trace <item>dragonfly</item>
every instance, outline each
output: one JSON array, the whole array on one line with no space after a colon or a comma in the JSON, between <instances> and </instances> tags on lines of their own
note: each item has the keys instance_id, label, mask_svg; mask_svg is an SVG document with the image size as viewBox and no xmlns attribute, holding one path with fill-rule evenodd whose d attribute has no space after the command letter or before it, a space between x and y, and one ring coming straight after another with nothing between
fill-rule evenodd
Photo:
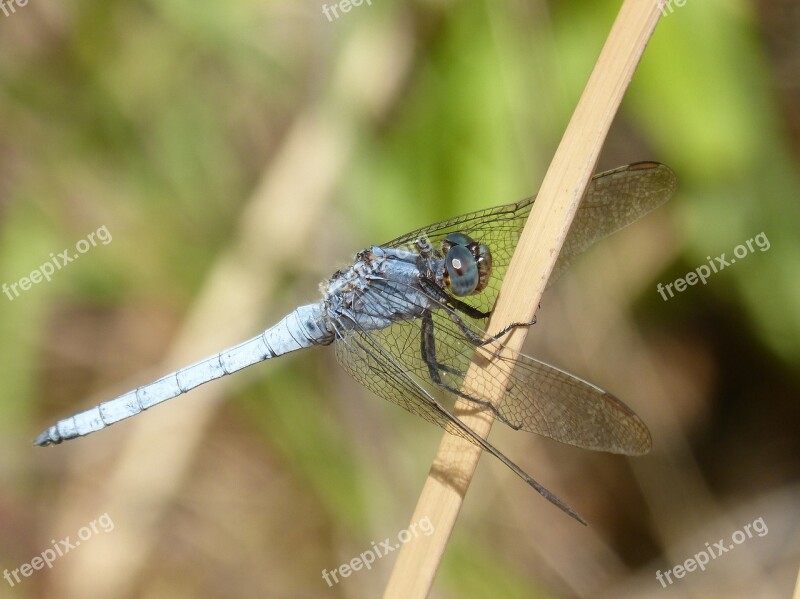
<instances>
[{"instance_id":1,"label":"dragonfly","mask_svg":"<svg viewBox=\"0 0 800 599\"><path fill-rule=\"evenodd\" d=\"M584 519L455 415L451 405L457 401L486 412L513 430L523 430L586 449L628 455L643 455L651 449L651 436L644 422L616 396L585 380L525 354L503 358L510 370L500 400L490 401L485 386L468 385L465 375L473 359L502 355L503 338L514 329L534 323L511 323L490 337L485 329L511 258L536 196L511 204L464 214L414 231L357 253L351 266L338 271L321 285L322 300L298 307L274 325L249 340L54 424L36 438L35 445L48 446L93 433L209 382L265 360L309 347L333 345L338 362L361 384L379 396L468 441L497 458L545 498L582 523ZM549 287L588 246L635 221L668 201L676 186L676 176L665 164L639 161L592 177L548 282Z\"/></svg>"}]
</instances>

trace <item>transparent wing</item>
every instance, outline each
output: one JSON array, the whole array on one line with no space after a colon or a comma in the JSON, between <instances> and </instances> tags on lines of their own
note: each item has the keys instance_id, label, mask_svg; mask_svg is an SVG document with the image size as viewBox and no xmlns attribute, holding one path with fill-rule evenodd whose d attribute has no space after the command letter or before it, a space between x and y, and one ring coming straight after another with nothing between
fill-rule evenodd
<instances>
[{"instance_id":1,"label":"transparent wing","mask_svg":"<svg viewBox=\"0 0 800 599\"><path fill-rule=\"evenodd\" d=\"M343 322L333 322L337 335L335 350L338 361L357 381L381 397L438 426L450 433L462 437L498 459L546 499L580 522L586 524L585 520L559 498L539 483L486 440L481 437L438 402L428 390L426 383L405 370L394 352L390 351L374 336L374 332L349 327Z\"/></svg>"},{"instance_id":2,"label":"transparent wing","mask_svg":"<svg viewBox=\"0 0 800 599\"><path fill-rule=\"evenodd\" d=\"M368 331L349 329L344 326L337 326L337 338L334 346L337 359L347 372L365 387L377 395L430 422L452 434L460 436L474 443L473 439L447 410L431 395L423 381L412 376L397 359L397 354L379 340L373 331Z\"/></svg>"},{"instance_id":3,"label":"transparent wing","mask_svg":"<svg viewBox=\"0 0 800 599\"><path fill-rule=\"evenodd\" d=\"M640 162L595 175L591 180L566 239L548 285L556 281L577 257L595 242L634 222L649 212L666 202L675 190L676 180L674 173L667 166L653 162ZM488 287L479 295L468 298L470 304L485 312L493 308L502 281L522 230L535 200L535 196L515 203L461 215L408 233L382 245L395 248L411 246L419 237L427 237L436 249L444 238L450 232L462 232L489 246L493 260L492 277Z\"/></svg>"},{"instance_id":4,"label":"transparent wing","mask_svg":"<svg viewBox=\"0 0 800 599\"><path fill-rule=\"evenodd\" d=\"M588 449L630 455L645 454L651 449L651 438L647 427L636 414L614 395L576 376L523 354L513 360L499 341L478 348L470 342L462 327L467 327L476 338L486 338L482 327L439 302L438 308L432 312L434 357L424 355L422 348L423 329L419 321L398 321L386 328L370 333L372 341L391 355L396 368L415 376L428 390L444 390L452 396L466 395L478 409L483 409L496 382L483 377L474 382L472 388L464 387L464 376L472 360L484 358L489 361L496 353L509 375L502 401L496 407L496 414L501 421L513 428L535 433L568 444ZM380 374L368 372L357 378L378 395L382 396ZM401 304L402 299L384 291L367 289L369 300Z\"/></svg>"},{"instance_id":5,"label":"transparent wing","mask_svg":"<svg viewBox=\"0 0 800 599\"><path fill-rule=\"evenodd\" d=\"M588 449L628 455L642 455L649 452L652 444L650 434L645 424L626 404L610 393L576 376L521 353L513 363L513 369L510 382L503 400L498 409L501 414L513 427L540 434L558 441Z\"/></svg>"},{"instance_id":6,"label":"transparent wing","mask_svg":"<svg viewBox=\"0 0 800 599\"><path fill-rule=\"evenodd\" d=\"M639 162L599 174L593 177L573 221L548 284L555 282L566 270L576 258L596 242L631 224L668 201L677 187L677 180L673 171L666 166L655 162Z\"/></svg>"}]
</instances>

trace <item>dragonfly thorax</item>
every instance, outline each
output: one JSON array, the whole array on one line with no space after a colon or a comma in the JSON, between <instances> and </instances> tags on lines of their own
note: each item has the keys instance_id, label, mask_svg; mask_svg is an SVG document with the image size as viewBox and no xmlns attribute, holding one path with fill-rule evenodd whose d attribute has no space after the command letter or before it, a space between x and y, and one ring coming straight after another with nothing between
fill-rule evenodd
<instances>
[{"instance_id":1,"label":"dragonfly thorax","mask_svg":"<svg viewBox=\"0 0 800 599\"><path fill-rule=\"evenodd\" d=\"M421 286L421 279L433 276L433 269L437 267L436 258L421 255L418 251L377 246L373 246L358 253L352 265L335 273L327 283L322 286L324 306L329 319L338 320L344 328L354 327L369 330L381 329L399 320L409 320L421 317L426 311L437 308L438 303Z\"/></svg>"}]
</instances>

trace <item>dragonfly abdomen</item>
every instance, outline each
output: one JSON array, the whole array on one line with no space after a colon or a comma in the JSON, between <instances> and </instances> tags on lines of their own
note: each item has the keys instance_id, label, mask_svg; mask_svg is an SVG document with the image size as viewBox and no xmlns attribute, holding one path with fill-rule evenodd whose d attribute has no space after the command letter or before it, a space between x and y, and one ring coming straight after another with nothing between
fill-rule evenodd
<instances>
[{"instance_id":1,"label":"dragonfly abdomen","mask_svg":"<svg viewBox=\"0 0 800 599\"><path fill-rule=\"evenodd\" d=\"M330 343L334 339L324 323L321 304L313 304L297 308L273 326L252 339L184 368L169 374L154 382L135 389L104 403L60 421L40 434L35 441L36 445L45 446L92 433L117 422L135 415L157 404L182 394L202 384L232 373L259 362L310 346Z\"/></svg>"}]
</instances>

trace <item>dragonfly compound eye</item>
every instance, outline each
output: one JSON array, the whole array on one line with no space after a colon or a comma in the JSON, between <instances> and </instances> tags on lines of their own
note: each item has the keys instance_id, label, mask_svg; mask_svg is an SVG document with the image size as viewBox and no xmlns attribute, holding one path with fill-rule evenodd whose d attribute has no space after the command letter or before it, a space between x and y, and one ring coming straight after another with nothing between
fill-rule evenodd
<instances>
[{"instance_id":1,"label":"dragonfly compound eye","mask_svg":"<svg viewBox=\"0 0 800 599\"><path fill-rule=\"evenodd\" d=\"M442 252L445 256L453 246L469 246L474 243L473 239L464 233L456 232L454 233L450 233L442 240L441 247Z\"/></svg>"},{"instance_id":2,"label":"dragonfly compound eye","mask_svg":"<svg viewBox=\"0 0 800 599\"><path fill-rule=\"evenodd\" d=\"M470 250L462 245L453 245L448 250L445 258L446 276L445 280L448 287L453 294L457 296L465 296L474 293L480 281L480 274L478 264L476 258Z\"/></svg>"},{"instance_id":3,"label":"dragonfly compound eye","mask_svg":"<svg viewBox=\"0 0 800 599\"><path fill-rule=\"evenodd\" d=\"M479 244L477 247L477 252L475 255L479 276L479 281L473 293L478 293L487 287L491 276L492 268L492 256L489 247L484 244Z\"/></svg>"}]
</instances>

